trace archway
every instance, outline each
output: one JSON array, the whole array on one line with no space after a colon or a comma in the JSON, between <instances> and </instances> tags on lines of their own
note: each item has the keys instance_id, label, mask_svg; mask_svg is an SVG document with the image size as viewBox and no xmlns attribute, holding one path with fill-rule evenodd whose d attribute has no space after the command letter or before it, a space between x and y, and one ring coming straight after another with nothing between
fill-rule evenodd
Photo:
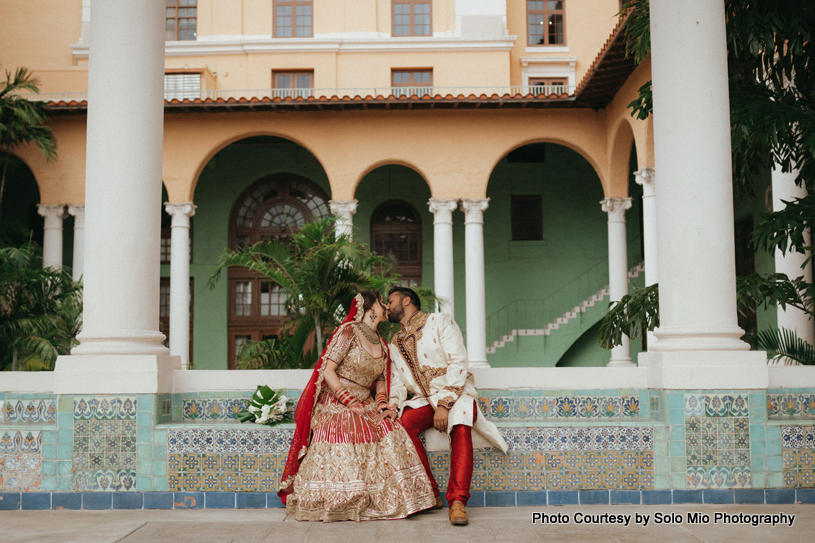
<instances>
[{"instance_id":1,"label":"archway","mask_svg":"<svg viewBox=\"0 0 815 543\"><path fill-rule=\"evenodd\" d=\"M211 289L208 285L210 273L220 254L227 248L233 249L265 239L285 237L300 225L327 214L330 186L325 172L317 159L307 149L289 140L272 136L255 136L234 142L219 150L202 169L195 188L195 235L192 242L193 258L189 269L194 282L195 312L193 316L195 358L195 367L205 369L224 369L234 367L236 349L249 339L256 340L279 334L284 302L274 288L243 270L229 270Z\"/></svg>"},{"instance_id":2,"label":"archway","mask_svg":"<svg viewBox=\"0 0 815 543\"><path fill-rule=\"evenodd\" d=\"M36 180L30 168L21 160L15 156L2 153L0 157L0 172L6 167L6 177L0 213L0 243L20 246L30 239L41 246L43 242L43 234L44 218L37 213L37 206L40 202L40 191Z\"/></svg>"}]
</instances>

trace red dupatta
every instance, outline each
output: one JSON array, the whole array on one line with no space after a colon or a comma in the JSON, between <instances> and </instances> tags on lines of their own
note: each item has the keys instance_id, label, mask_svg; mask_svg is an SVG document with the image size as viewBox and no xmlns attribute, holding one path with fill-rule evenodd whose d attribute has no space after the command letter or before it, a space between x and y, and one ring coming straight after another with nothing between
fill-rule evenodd
<instances>
[{"instance_id":1,"label":"red dupatta","mask_svg":"<svg viewBox=\"0 0 815 543\"><path fill-rule=\"evenodd\" d=\"M357 294L353 300L347 316L332 334L317 363L310 379L298 401L294 418L296 427L284 470L281 479L281 484L278 495L285 505L287 497L293 490L293 484L294 478L301 465L301 459L305 456L311 437L311 423L312 415L317 396L321 388L323 377L323 364L325 355L332 343L342 330L353 323L361 322L363 314L363 298L361 294ZM391 362L387 345L382 339L382 348L387 358L386 375L386 393L389 397L391 374Z\"/></svg>"}]
</instances>

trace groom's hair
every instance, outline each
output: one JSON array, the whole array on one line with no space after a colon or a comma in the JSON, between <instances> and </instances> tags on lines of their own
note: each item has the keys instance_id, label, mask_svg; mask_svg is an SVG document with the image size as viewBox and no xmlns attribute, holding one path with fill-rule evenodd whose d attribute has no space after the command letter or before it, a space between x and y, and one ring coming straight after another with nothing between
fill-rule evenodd
<instances>
[{"instance_id":1,"label":"groom's hair","mask_svg":"<svg viewBox=\"0 0 815 543\"><path fill-rule=\"evenodd\" d=\"M409 288L400 286L393 286L389 291L388 296L394 293L399 293L402 297L406 297L410 299L412 305L416 306L417 310L421 310L421 302L419 297L417 293L413 290Z\"/></svg>"}]
</instances>

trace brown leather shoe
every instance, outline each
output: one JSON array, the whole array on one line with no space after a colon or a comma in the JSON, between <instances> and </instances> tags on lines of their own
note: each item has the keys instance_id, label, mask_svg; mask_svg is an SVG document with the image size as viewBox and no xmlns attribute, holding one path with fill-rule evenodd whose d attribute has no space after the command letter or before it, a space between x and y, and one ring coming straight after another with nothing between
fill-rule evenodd
<instances>
[{"instance_id":1,"label":"brown leather shoe","mask_svg":"<svg viewBox=\"0 0 815 543\"><path fill-rule=\"evenodd\" d=\"M455 501L450 507L449 516L451 524L455 525L459 525L463 526L468 524L469 520L465 510L465 505L459 501Z\"/></svg>"},{"instance_id":2,"label":"brown leather shoe","mask_svg":"<svg viewBox=\"0 0 815 543\"><path fill-rule=\"evenodd\" d=\"M443 501L441 495L437 496L436 497L435 505L431 507L431 510L441 510L443 507Z\"/></svg>"}]
</instances>

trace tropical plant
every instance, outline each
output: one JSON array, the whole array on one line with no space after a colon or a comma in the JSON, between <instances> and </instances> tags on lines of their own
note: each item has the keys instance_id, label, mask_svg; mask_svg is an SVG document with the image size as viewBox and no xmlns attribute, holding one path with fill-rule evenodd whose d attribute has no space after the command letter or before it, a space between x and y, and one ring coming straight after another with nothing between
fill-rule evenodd
<instances>
[{"instance_id":1,"label":"tropical plant","mask_svg":"<svg viewBox=\"0 0 815 543\"><path fill-rule=\"evenodd\" d=\"M754 247L774 255L776 250L804 253L813 250L806 238L815 221L815 73L812 68L815 63L815 7L812 3L780 2L773 0L725 0L731 118L731 139L734 192L752 197L752 180L759 173L779 166L783 172L798 171L796 183L807 188L807 196L786 203L783 210L762 215L763 221L756 226L753 236ZM801 277L790 278L783 274L753 275L737 278L739 309L744 313L756 307L796 307L814 318L815 286ZM651 331L659 325L657 285L652 285L647 292L637 290L612 305L601 326L600 341L606 348L620 343L622 333L637 338L644 322ZM649 0L627 0L620 13L630 17L626 27L627 50L638 62L650 55ZM778 331L768 331L746 339L756 348L766 348L771 359L779 352L776 346L793 354L798 342ZM652 113L653 107L650 81L640 88L638 98L629 104L633 116L643 119Z\"/></svg>"},{"instance_id":2,"label":"tropical plant","mask_svg":"<svg viewBox=\"0 0 815 543\"><path fill-rule=\"evenodd\" d=\"M796 364L805 365L815 365L815 346L798 337L793 331L786 329L769 329L761 331L755 336L749 335L745 338L753 350L762 350L767 352L768 361L780 362L789 360Z\"/></svg>"},{"instance_id":3,"label":"tropical plant","mask_svg":"<svg viewBox=\"0 0 815 543\"><path fill-rule=\"evenodd\" d=\"M252 396L247 402L245 409L238 413L238 421L243 422L252 422L263 425L273 426L294 421L294 409L296 402L283 394L283 390L274 390L265 385L259 385Z\"/></svg>"},{"instance_id":4,"label":"tropical plant","mask_svg":"<svg viewBox=\"0 0 815 543\"><path fill-rule=\"evenodd\" d=\"M356 292L367 289L381 291L398 277L392 272L389 259L371 252L365 245L355 242L345 235L336 236L333 228L336 218L330 217L305 225L285 243L278 240L262 241L235 251L227 249L221 254L209 280L210 288L214 288L224 270L234 266L243 267L264 277L281 288L287 298L286 307L289 319L283 333L284 337L293 334L299 339L287 339L265 344L275 348L266 355L269 364L285 352L296 348L299 341L314 331L316 352L322 352L325 341L325 332L339 325Z\"/></svg>"},{"instance_id":5,"label":"tropical plant","mask_svg":"<svg viewBox=\"0 0 815 543\"><path fill-rule=\"evenodd\" d=\"M6 82L0 82L0 147L6 153L0 181L0 208L1 210L7 170L14 149L25 144L35 144L48 160L56 157L56 140L50 128L42 125L47 121L44 103L27 100L20 92L25 91L32 93L38 93L38 81L26 68L20 67L12 74L6 69Z\"/></svg>"},{"instance_id":6,"label":"tropical plant","mask_svg":"<svg viewBox=\"0 0 815 543\"><path fill-rule=\"evenodd\" d=\"M73 280L67 271L52 268L42 269L41 249L31 241L20 247L0 247L0 369L5 371L12 370L53 370L57 356L69 354L71 348L77 344L76 337L81 327L81 285Z\"/></svg>"}]
</instances>

